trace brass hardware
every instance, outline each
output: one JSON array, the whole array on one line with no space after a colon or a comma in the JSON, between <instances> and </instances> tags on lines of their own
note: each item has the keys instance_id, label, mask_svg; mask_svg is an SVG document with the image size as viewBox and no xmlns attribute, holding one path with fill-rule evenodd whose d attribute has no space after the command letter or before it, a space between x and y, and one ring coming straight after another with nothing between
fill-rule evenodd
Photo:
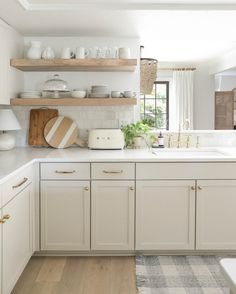
<instances>
[{"instance_id":1,"label":"brass hardware","mask_svg":"<svg viewBox=\"0 0 236 294\"><path fill-rule=\"evenodd\" d=\"M108 174L119 174L123 173L123 170L114 171L114 170L109 171L105 170L103 170L103 173Z\"/></svg>"},{"instance_id":2,"label":"brass hardware","mask_svg":"<svg viewBox=\"0 0 236 294\"><path fill-rule=\"evenodd\" d=\"M8 214L6 215L4 215L2 219L5 220L6 220L10 219L10 215Z\"/></svg>"},{"instance_id":3,"label":"brass hardware","mask_svg":"<svg viewBox=\"0 0 236 294\"><path fill-rule=\"evenodd\" d=\"M199 148L200 146L200 138L201 137L197 136L196 148Z\"/></svg>"},{"instance_id":4,"label":"brass hardware","mask_svg":"<svg viewBox=\"0 0 236 294\"><path fill-rule=\"evenodd\" d=\"M76 172L75 170L69 171L62 171L56 170L55 173L60 174L72 174Z\"/></svg>"},{"instance_id":5,"label":"brass hardware","mask_svg":"<svg viewBox=\"0 0 236 294\"><path fill-rule=\"evenodd\" d=\"M177 148L180 148L181 142L181 125L179 124L178 138L177 141Z\"/></svg>"},{"instance_id":6,"label":"brass hardware","mask_svg":"<svg viewBox=\"0 0 236 294\"><path fill-rule=\"evenodd\" d=\"M195 187L193 186L191 186L191 190L195 191Z\"/></svg>"},{"instance_id":7,"label":"brass hardware","mask_svg":"<svg viewBox=\"0 0 236 294\"><path fill-rule=\"evenodd\" d=\"M19 184L12 186L12 189L15 189L21 186L26 182L27 182L28 178L23 178L23 179Z\"/></svg>"},{"instance_id":8,"label":"brass hardware","mask_svg":"<svg viewBox=\"0 0 236 294\"><path fill-rule=\"evenodd\" d=\"M171 141L172 135L170 135L172 134L168 135L168 146L167 144L168 148L171 148Z\"/></svg>"},{"instance_id":9,"label":"brass hardware","mask_svg":"<svg viewBox=\"0 0 236 294\"><path fill-rule=\"evenodd\" d=\"M200 186L198 186L198 190L202 190L202 187Z\"/></svg>"},{"instance_id":10,"label":"brass hardware","mask_svg":"<svg viewBox=\"0 0 236 294\"><path fill-rule=\"evenodd\" d=\"M132 187L129 187L129 190L134 191L134 187L130 186Z\"/></svg>"},{"instance_id":11,"label":"brass hardware","mask_svg":"<svg viewBox=\"0 0 236 294\"><path fill-rule=\"evenodd\" d=\"M187 137L186 144L186 148L189 148L190 146L190 138L192 136L188 134Z\"/></svg>"},{"instance_id":12,"label":"brass hardware","mask_svg":"<svg viewBox=\"0 0 236 294\"><path fill-rule=\"evenodd\" d=\"M2 218L1 220L0 218L0 224L4 224L6 221L6 220Z\"/></svg>"},{"instance_id":13,"label":"brass hardware","mask_svg":"<svg viewBox=\"0 0 236 294\"><path fill-rule=\"evenodd\" d=\"M86 191L89 191L89 187L84 187L85 192Z\"/></svg>"}]
</instances>

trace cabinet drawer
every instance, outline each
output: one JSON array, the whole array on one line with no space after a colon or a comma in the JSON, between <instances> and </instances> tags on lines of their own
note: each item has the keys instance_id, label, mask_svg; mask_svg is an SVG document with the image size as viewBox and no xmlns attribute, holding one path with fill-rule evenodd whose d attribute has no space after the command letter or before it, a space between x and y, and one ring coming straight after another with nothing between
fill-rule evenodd
<instances>
[{"instance_id":1,"label":"cabinet drawer","mask_svg":"<svg viewBox=\"0 0 236 294\"><path fill-rule=\"evenodd\" d=\"M217 163L211 162L213 163L208 162L202 163L172 163L166 162L164 163L137 163L136 168L136 177L138 180L143 179L141 180L168 179L235 179L236 171L236 163L229 162L227 163Z\"/></svg>"},{"instance_id":2,"label":"cabinet drawer","mask_svg":"<svg viewBox=\"0 0 236 294\"><path fill-rule=\"evenodd\" d=\"M41 179L44 180L48 179L61 180L83 180L90 179L90 164L88 163L42 163L40 164L41 170Z\"/></svg>"},{"instance_id":3,"label":"cabinet drawer","mask_svg":"<svg viewBox=\"0 0 236 294\"><path fill-rule=\"evenodd\" d=\"M16 195L21 191L28 185L32 182L33 173L33 169L30 167L27 168L21 171L4 183L2 187L2 206L3 206L7 203Z\"/></svg>"},{"instance_id":4,"label":"cabinet drawer","mask_svg":"<svg viewBox=\"0 0 236 294\"><path fill-rule=\"evenodd\" d=\"M113 179L111 180L118 179L116 180L122 179L127 180L136 178L135 177L135 164L133 163L111 163L105 162L107 163L92 163L92 179L102 180L105 179Z\"/></svg>"}]
</instances>

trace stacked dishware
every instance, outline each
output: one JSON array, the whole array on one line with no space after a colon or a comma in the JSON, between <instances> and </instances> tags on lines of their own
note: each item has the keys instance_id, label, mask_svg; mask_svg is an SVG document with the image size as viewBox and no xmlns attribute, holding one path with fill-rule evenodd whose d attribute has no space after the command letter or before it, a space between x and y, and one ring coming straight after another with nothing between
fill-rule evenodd
<instances>
[{"instance_id":1,"label":"stacked dishware","mask_svg":"<svg viewBox=\"0 0 236 294\"><path fill-rule=\"evenodd\" d=\"M26 91L22 92L19 94L20 98L41 98L42 96L42 92L38 91Z\"/></svg>"},{"instance_id":2,"label":"stacked dishware","mask_svg":"<svg viewBox=\"0 0 236 294\"><path fill-rule=\"evenodd\" d=\"M110 94L109 96L108 88L107 86L99 85L95 85L91 87L91 93L89 95L90 98L109 98Z\"/></svg>"}]
</instances>

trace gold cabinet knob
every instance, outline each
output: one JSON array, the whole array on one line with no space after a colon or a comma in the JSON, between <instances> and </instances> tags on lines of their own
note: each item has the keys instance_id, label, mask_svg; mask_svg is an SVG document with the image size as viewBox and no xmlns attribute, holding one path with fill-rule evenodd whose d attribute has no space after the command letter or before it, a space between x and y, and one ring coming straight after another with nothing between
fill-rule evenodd
<instances>
[{"instance_id":1,"label":"gold cabinet knob","mask_svg":"<svg viewBox=\"0 0 236 294\"><path fill-rule=\"evenodd\" d=\"M7 220L10 219L10 215L8 214L3 216L3 220Z\"/></svg>"},{"instance_id":2,"label":"gold cabinet knob","mask_svg":"<svg viewBox=\"0 0 236 294\"><path fill-rule=\"evenodd\" d=\"M129 190L134 191L134 187L130 186L132 187L129 187Z\"/></svg>"},{"instance_id":3,"label":"gold cabinet knob","mask_svg":"<svg viewBox=\"0 0 236 294\"><path fill-rule=\"evenodd\" d=\"M6 221L6 220L2 218L1 220L0 218L0 224L4 224Z\"/></svg>"},{"instance_id":4,"label":"gold cabinet knob","mask_svg":"<svg viewBox=\"0 0 236 294\"><path fill-rule=\"evenodd\" d=\"M200 186L198 186L198 190L202 190L202 187Z\"/></svg>"},{"instance_id":5,"label":"gold cabinet knob","mask_svg":"<svg viewBox=\"0 0 236 294\"><path fill-rule=\"evenodd\" d=\"M85 192L86 191L89 191L89 187L84 187Z\"/></svg>"},{"instance_id":6,"label":"gold cabinet knob","mask_svg":"<svg viewBox=\"0 0 236 294\"><path fill-rule=\"evenodd\" d=\"M195 191L195 187L193 186L191 186L191 190Z\"/></svg>"}]
</instances>

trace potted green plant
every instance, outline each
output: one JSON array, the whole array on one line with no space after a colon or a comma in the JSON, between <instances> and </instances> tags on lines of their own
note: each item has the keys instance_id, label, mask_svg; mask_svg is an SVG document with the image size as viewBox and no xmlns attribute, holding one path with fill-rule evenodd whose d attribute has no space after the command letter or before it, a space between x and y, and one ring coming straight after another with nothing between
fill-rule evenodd
<instances>
[{"instance_id":1,"label":"potted green plant","mask_svg":"<svg viewBox=\"0 0 236 294\"><path fill-rule=\"evenodd\" d=\"M127 125L122 127L121 129L124 135L125 141L125 147L130 148L134 147L135 148L141 148L145 139L144 137L145 137L150 129L150 127L146 124L143 123L139 121L138 122Z\"/></svg>"}]
</instances>

